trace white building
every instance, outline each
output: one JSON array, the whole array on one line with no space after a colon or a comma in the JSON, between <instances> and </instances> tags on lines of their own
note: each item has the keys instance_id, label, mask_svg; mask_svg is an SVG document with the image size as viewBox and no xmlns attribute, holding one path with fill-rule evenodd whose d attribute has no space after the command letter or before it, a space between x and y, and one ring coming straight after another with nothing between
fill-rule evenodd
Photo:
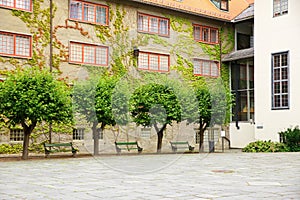
<instances>
[{"instance_id":1,"label":"white building","mask_svg":"<svg viewBox=\"0 0 300 200\"><path fill-rule=\"evenodd\" d=\"M255 45L255 51L254 55L255 65L255 139L279 141L279 137L278 132L282 131L286 129L300 124L300 81L299 77L300 71L300 41L299 37L300 33L300 0L265 0L263 1L255 1L255 23L254 29L255 37L254 41Z\"/></svg>"},{"instance_id":2,"label":"white building","mask_svg":"<svg viewBox=\"0 0 300 200\"><path fill-rule=\"evenodd\" d=\"M232 90L236 97L236 104L233 108L234 117L230 126L230 132L231 146L241 148L245 146L250 142L258 140L265 140L280 141L278 133L292 127L300 125L300 78L297 77L300 73L300 39L298 38L300 34L300 0L256 0L251 15L251 7L243 12L240 17L235 18L236 36L248 29L251 24L249 24L251 18L254 17L254 22L253 35L249 30L247 35L250 36L250 43L254 36L254 54L251 48L238 49L239 37L236 37L236 51L225 57L224 62L229 61L231 65L231 77Z\"/></svg>"}]
</instances>

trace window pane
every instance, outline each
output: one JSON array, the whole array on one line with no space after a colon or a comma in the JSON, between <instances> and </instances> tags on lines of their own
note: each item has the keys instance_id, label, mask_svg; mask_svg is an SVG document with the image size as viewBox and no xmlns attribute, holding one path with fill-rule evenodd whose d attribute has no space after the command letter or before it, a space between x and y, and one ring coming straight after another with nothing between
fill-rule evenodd
<instances>
[{"instance_id":1,"label":"window pane","mask_svg":"<svg viewBox=\"0 0 300 200\"><path fill-rule=\"evenodd\" d=\"M148 54L144 53L140 53L139 56L139 60L138 58L139 63L138 68L141 69L148 69Z\"/></svg>"},{"instance_id":2,"label":"window pane","mask_svg":"<svg viewBox=\"0 0 300 200\"><path fill-rule=\"evenodd\" d=\"M71 49L70 60L76 62L82 62L82 45L80 44L71 44Z\"/></svg>"},{"instance_id":3,"label":"window pane","mask_svg":"<svg viewBox=\"0 0 300 200\"><path fill-rule=\"evenodd\" d=\"M211 65L211 76L215 76L215 77L219 76L219 71L218 64L216 62L212 62Z\"/></svg>"},{"instance_id":4,"label":"window pane","mask_svg":"<svg viewBox=\"0 0 300 200\"><path fill-rule=\"evenodd\" d=\"M95 9L94 5L86 4L84 4L84 20L87 21L91 22L95 22Z\"/></svg>"},{"instance_id":5,"label":"window pane","mask_svg":"<svg viewBox=\"0 0 300 200\"><path fill-rule=\"evenodd\" d=\"M107 62L107 52L108 54L107 50L108 52L107 48L103 47L97 47L96 50L96 64L101 65L105 65L109 64Z\"/></svg>"},{"instance_id":6,"label":"window pane","mask_svg":"<svg viewBox=\"0 0 300 200\"><path fill-rule=\"evenodd\" d=\"M288 93L288 82L287 81L283 81L282 84L282 92L280 93Z\"/></svg>"},{"instance_id":7,"label":"window pane","mask_svg":"<svg viewBox=\"0 0 300 200\"><path fill-rule=\"evenodd\" d=\"M14 6L14 0L0 0L0 5L2 5L12 7Z\"/></svg>"},{"instance_id":8,"label":"window pane","mask_svg":"<svg viewBox=\"0 0 300 200\"><path fill-rule=\"evenodd\" d=\"M218 33L217 35L218 31L216 30L212 30L210 31L211 35L210 38L212 43L217 43L218 42L217 37L218 39Z\"/></svg>"},{"instance_id":9,"label":"window pane","mask_svg":"<svg viewBox=\"0 0 300 200\"><path fill-rule=\"evenodd\" d=\"M80 19L81 21L82 17L82 3L80 2L71 2L70 5L70 18L75 19Z\"/></svg>"},{"instance_id":10,"label":"window pane","mask_svg":"<svg viewBox=\"0 0 300 200\"><path fill-rule=\"evenodd\" d=\"M274 67L280 67L280 55L275 55L273 58L273 63Z\"/></svg>"},{"instance_id":11,"label":"window pane","mask_svg":"<svg viewBox=\"0 0 300 200\"><path fill-rule=\"evenodd\" d=\"M105 7L97 6L96 13L96 23L105 24L106 24L107 19L106 18L106 9Z\"/></svg>"},{"instance_id":12,"label":"window pane","mask_svg":"<svg viewBox=\"0 0 300 200\"><path fill-rule=\"evenodd\" d=\"M16 0L16 8L22 8L20 9L30 10L30 0Z\"/></svg>"},{"instance_id":13,"label":"window pane","mask_svg":"<svg viewBox=\"0 0 300 200\"><path fill-rule=\"evenodd\" d=\"M202 40L206 42L209 42L209 29L207 28L202 28Z\"/></svg>"},{"instance_id":14,"label":"window pane","mask_svg":"<svg viewBox=\"0 0 300 200\"><path fill-rule=\"evenodd\" d=\"M150 20L150 32L157 33L158 33L158 19L156 18L151 17Z\"/></svg>"},{"instance_id":15,"label":"window pane","mask_svg":"<svg viewBox=\"0 0 300 200\"><path fill-rule=\"evenodd\" d=\"M194 26L194 39L196 40L200 40L200 27L196 26Z\"/></svg>"},{"instance_id":16,"label":"window pane","mask_svg":"<svg viewBox=\"0 0 300 200\"><path fill-rule=\"evenodd\" d=\"M30 56L30 41L29 37L20 36L16 36L16 55L29 56Z\"/></svg>"},{"instance_id":17,"label":"window pane","mask_svg":"<svg viewBox=\"0 0 300 200\"><path fill-rule=\"evenodd\" d=\"M287 66L288 64L288 57L286 53L284 54L282 54L281 59L281 66Z\"/></svg>"},{"instance_id":18,"label":"window pane","mask_svg":"<svg viewBox=\"0 0 300 200\"><path fill-rule=\"evenodd\" d=\"M139 15L138 18L138 29L139 31L143 31L144 29L144 25L145 21L144 20L145 16Z\"/></svg>"},{"instance_id":19,"label":"window pane","mask_svg":"<svg viewBox=\"0 0 300 200\"><path fill-rule=\"evenodd\" d=\"M287 79L288 79L288 68L282 68L281 71L282 72L281 75L281 79L284 79L282 80Z\"/></svg>"},{"instance_id":20,"label":"window pane","mask_svg":"<svg viewBox=\"0 0 300 200\"><path fill-rule=\"evenodd\" d=\"M9 54L14 54L14 37L13 35L5 34L0 34L0 53Z\"/></svg>"},{"instance_id":21,"label":"window pane","mask_svg":"<svg viewBox=\"0 0 300 200\"><path fill-rule=\"evenodd\" d=\"M169 61L168 56L160 56L160 70L163 71L169 71Z\"/></svg>"},{"instance_id":22,"label":"window pane","mask_svg":"<svg viewBox=\"0 0 300 200\"><path fill-rule=\"evenodd\" d=\"M280 82L275 82L274 85L274 92L275 94L279 94L280 92Z\"/></svg>"},{"instance_id":23,"label":"window pane","mask_svg":"<svg viewBox=\"0 0 300 200\"><path fill-rule=\"evenodd\" d=\"M194 64L193 62L194 66L194 74L202 74L201 71L200 61L198 60L194 60Z\"/></svg>"},{"instance_id":24,"label":"window pane","mask_svg":"<svg viewBox=\"0 0 300 200\"><path fill-rule=\"evenodd\" d=\"M289 103L288 96L288 95L282 95L282 107L288 107L288 101Z\"/></svg>"},{"instance_id":25,"label":"window pane","mask_svg":"<svg viewBox=\"0 0 300 200\"><path fill-rule=\"evenodd\" d=\"M158 67L158 55L150 55L149 58L150 56L149 60L150 58L149 66L150 64L149 69L151 70L155 70L156 72L159 68Z\"/></svg>"},{"instance_id":26,"label":"window pane","mask_svg":"<svg viewBox=\"0 0 300 200\"><path fill-rule=\"evenodd\" d=\"M82 62L87 63L93 63L91 64L95 63L95 47L91 46L84 46L84 61Z\"/></svg>"},{"instance_id":27,"label":"window pane","mask_svg":"<svg viewBox=\"0 0 300 200\"><path fill-rule=\"evenodd\" d=\"M206 61L203 61L202 64L203 71L203 75L205 75L209 76L210 74L210 62Z\"/></svg>"},{"instance_id":28,"label":"window pane","mask_svg":"<svg viewBox=\"0 0 300 200\"><path fill-rule=\"evenodd\" d=\"M274 72L274 80L280 80L280 69L275 69Z\"/></svg>"},{"instance_id":29,"label":"window pane","mask_svg":"<svg viewBox=\"0 0 300 200\"><path fill-rule=\"evenodd\" d=\"M163 19L161 21L160 19L160 24L159 33L163 35L167 35L168 33L168 21Z\"/></svg>"},{"instance_id":30,"label":"window pane","mask_svg":"<svg viewBox=\"0 0 300 200\"><path fill-rule=\"evenodd\" d=\"M221 9L226 10L228 10L228 0L221 0Z\"/></svg>"},{"instance_id":31,"label":"window pane","mask_svg":"<svg viewBox=\"0 0 300 200\"><path fill-rule=\"evenodd\" d=\"M275 95L274 98L274 106L278 108L281 107L281 102L280 104L281 100L280 95Z\"/></svg>"}]
</instances>

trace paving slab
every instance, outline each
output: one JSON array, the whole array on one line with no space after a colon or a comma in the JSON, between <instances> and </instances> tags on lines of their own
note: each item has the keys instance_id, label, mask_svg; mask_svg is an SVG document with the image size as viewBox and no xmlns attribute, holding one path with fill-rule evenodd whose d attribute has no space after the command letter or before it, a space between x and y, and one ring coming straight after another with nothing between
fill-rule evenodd
<instances>
[{"instance_id":1,"label":"paving slab","mask_svg":"<svg viewBox=\"0 0 300 200\"><path fill-rule=\"evenodd\" d=\"M218 200L233 199L300 199L300 153L213 153L209 154L172 154L116 156L106 156L53 159L33 159L26 161L18 161L0 162L0 199L109 199L115 199L119 200L126 199L156 199L214 199Z\"/></svg>"}]
</instances>

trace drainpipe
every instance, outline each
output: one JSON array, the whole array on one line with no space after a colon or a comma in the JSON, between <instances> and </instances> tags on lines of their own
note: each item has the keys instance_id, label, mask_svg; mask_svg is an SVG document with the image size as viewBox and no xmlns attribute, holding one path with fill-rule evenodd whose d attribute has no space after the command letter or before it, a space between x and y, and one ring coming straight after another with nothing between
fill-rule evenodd
<instances>
[{"instance_id":1,"label":"drainpipe","mask_svg":"<svg viewBox=\"0 0 300 200\"><path fill-rule=\"evenodd\" d=\"M50 19L50 31L49 29L50 33L50 54L49 59L50 59L49 63L50 67L50 72L52 72L53 68L53 37L52 32L53 32L52 28L53 26L53 22L52 17L53 19L53 9L52 0L50 0L50 17L49 15ZM50 123L49 126L49 143L51 143L52 139L52 123Z\"/></svg>"}]
</instances>

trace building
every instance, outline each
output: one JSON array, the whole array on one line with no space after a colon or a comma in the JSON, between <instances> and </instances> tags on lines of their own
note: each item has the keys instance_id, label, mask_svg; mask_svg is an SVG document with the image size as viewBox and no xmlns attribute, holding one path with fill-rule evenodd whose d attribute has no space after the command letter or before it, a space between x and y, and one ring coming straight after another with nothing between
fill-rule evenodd
<instances>
[{"instance_id":1,"label":"building","mask_svg":"<svg viewBox=\"0 0 300 200\"><path fill-rule=\"evenodd\" d=\"M219 55L231 52L234 42L228 38L233 38L234 20L236 20L236 29L242 33L236 35L242 42L235 49L244 48L252 43L242 45L243 41L251 42L252 28L243 31L243 21L240 26L237 22L246 20L240 14L247 9L254 2L250 0L142 0L112 1L93 0L89 1L73 0L67 1L53 0L53 25L50 26L49 1L35 0L18 0L0 1L0 19L0 70L5 71L20 67L31 66L49 67L67 81L74 84L79 79L84 79L88 70L92 68L94 73L106 67L115 72L124 70L128 71L132 68L142 71L149 71L163 73L169 73L174 70L180 73L179 64L188 69L192 64L193 68L189 73L204 80L226 79L229 68L221 65L222 59ZM156 140L155 136L148 129L144 132L140 129L132 131L130 136L143 143L151 149ZM105 149L113 147L113 141L116 140L114 130L110 129L102 138L101 146ZM88 128L77 127L73 134L73 139L80 140L91 138L90 132L87 133ZM169 141L175 137L173 132L177 132L182 128L179 124L177 128L169 128L169 136L165 137L164 144L169 150ZM192 134L186 139L194 143L198 143L192 126L185 128ZM220 129L210 137L214 142L218 142L220 137ZM21 137L9 137L5 131L1 131L6 143L11 138L23 138ZM54 50L50 50L49 43L52 39ZM247 67L251 70L254 63L248 63ZM132 52L138 52L138 58L132 56ZM19 135L22 131L10 131ZM48 34L52 27L52 37ZM50 53L53 58L50 63ZM141 135L147 135L144 140ZM252 106L247 106L250 111ZM247 21L247 24L254 24Z\"/></svg>"}]
</instances>

